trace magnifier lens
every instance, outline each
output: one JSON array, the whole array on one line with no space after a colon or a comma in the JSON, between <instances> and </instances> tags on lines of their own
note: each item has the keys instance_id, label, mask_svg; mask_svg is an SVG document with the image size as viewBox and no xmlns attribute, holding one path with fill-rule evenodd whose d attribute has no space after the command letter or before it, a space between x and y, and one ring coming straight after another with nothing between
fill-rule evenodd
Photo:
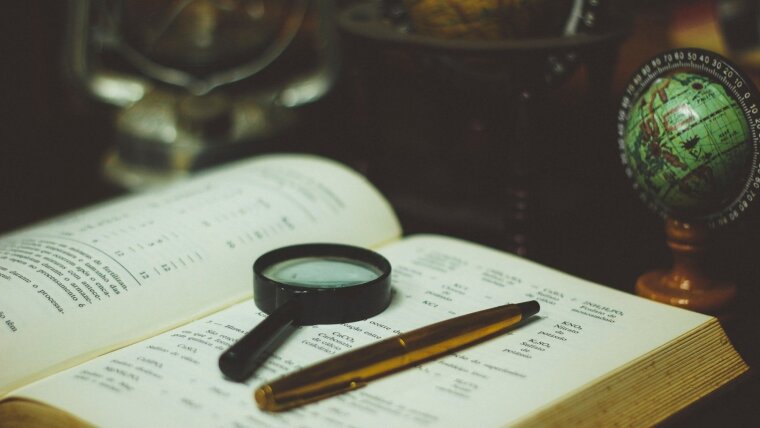
<instances>
[{"instance_id":1,"label":"magnifier lens","mask_svg":"<svg viewBox=\"0 0 760 428\"><path fill-rule=\"evenodd\" d=\"M296 286L324 288L338 288L352 286L369 282L378 278L383 272L375 267L357 260L338 257L301 257L273 264L262 271L262 275L273 281Z\"/></svg>"}]
</instances>

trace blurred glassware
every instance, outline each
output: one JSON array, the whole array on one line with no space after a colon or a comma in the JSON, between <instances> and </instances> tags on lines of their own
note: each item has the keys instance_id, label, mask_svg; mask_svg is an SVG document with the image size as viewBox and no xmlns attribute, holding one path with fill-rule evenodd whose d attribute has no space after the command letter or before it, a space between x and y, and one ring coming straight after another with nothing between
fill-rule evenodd
<instances>
[{"instance_id":1,"label":"blurred glassware","mask_svg":"<svg viewBox=\"0 0 760 428\"><path fill-rule=\"evenodd\" d=\"M261 150L261 142L282 132L296 120L296 108L320 99L334 85L339 61L333 22L333 3L327 0L176 0L161 2L146 0L76 0L69 3L66 59L69 71L84 91L118 109L115 117L116 141L104 164L104 174L113 182L130 189L138 189L186 175L191 171Z\"/></svg>"}]
</instances>

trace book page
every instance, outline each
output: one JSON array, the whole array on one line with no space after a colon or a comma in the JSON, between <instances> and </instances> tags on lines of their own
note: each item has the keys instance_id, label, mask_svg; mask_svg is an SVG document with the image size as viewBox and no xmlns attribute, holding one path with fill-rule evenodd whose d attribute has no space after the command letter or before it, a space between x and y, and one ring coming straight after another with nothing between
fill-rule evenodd
<instances>
[{"instance_id":1,"label":"book page","mask_svg":"<svg viewBox=\"0 0 760 428\"><path fill-rule=\"evenodd\" d=\"M305 155L275 155L239 162L176 185L106 203L10 234L0 239L0 350L0 393L39 374L152 335L243 299L252 295L252 262L262 253L273 248L302 242L327 241L372 246L392 239L400 234L399 225L389 205L363 177L336 162Z\"/></svg>"},{"instance_id":2,"label":"book page","mask_svg":"<svg viewBox=\"0 0 760 428\"><path fill-rule=\"evenodd\" d=\"M433 236L415 236L384 247L382 251L393 265L392 283L395 293L390 308L369 320L346 324L300 327L246 384L226 381L217 368L218 355L264 317L250 300L167 333L104 356L17 392L13 395L38 400L57 406L97 425L118 426L322 426L351 427L504 426L604 376L628 362L709 321L709 317L663 305L577 279L518 258L461 241ZM542 310L528 322L506 334L473 347L369 383L366 387L276 415L257 410L252 395L255 388L296 369L395 334L480 309L532 299L540 301Z\"/></svg>"}]
</instances>

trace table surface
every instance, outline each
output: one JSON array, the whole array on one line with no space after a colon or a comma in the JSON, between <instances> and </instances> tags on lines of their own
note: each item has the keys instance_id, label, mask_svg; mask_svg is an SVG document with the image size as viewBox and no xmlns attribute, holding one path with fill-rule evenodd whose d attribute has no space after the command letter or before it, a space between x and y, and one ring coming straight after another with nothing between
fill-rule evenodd
<instances>
[{"instance_id":1,"label":"table surface","mask_svg":"<svg viewBox=\"0 0 760 428\"><path fill-rule=\"evenodd\" d=\"M633 34L622 46L610 96L601 102L589 100L586 76L581 73L551 94L551 101L539 105L545 118L551 118L551 126L543 126L536 138L540 141L555 141L538 167L539 177L531 186L532 222L539 225L531 236L529 256L542 263L631 293L636 277L649 268L667 266L671 260L664 243L662 222L642 207L623 176L617 156L613 132L616 91L633 68L666 45L666 14L651 4L637 15ZM0 137L0 233L125 192L101 179L100 164L114 137L111 125L112 110L80 96L61 75L59 67L63 6L34 1L17 5L11 13L11 37L2 41L5 60L3 89L6 106ZM436 198L418 202L399 182L390 179L360 155L343 150L334 153L370 173L398 209L406 233L425 232L447 233L501 247L501 235L496 234L501 207L486 198L473 201L473 210L465 210L443 219L430 213L457 199ZM754 245L760 234L760 225L752 218L720 234L714 250L717 270L739 283L742 306L736 319L725 325L734 344L753 368L760 364L760 343L757 339L760 268ZM674 426L706 426L721 423L750 423L760 421L760 379L753 373L667 422ZM364 130L341 118L353 113L352 87L339 84L335 94L309 111L302 125L282 141L317 141L312 147L325 147L331 141L344 142L363 137ZM598 151L591 165L584 161L584 150Z\"/></svg>"}]
</instances>

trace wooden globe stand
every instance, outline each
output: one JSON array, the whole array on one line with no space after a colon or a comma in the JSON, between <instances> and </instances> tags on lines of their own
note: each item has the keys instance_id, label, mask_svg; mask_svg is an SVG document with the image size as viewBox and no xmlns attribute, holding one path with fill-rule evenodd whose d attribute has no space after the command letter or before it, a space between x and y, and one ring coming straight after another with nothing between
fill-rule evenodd
<instances>
[{"instance_id":1,"label":"wooden globe stand","mask_svg":"<svg viewBox=\"0 0 760 428\"><path fill-rule=\"evenodd\" d=\"M669 271L657 270L644 273L636 282L636 293L643 297L671 305L707 314L725 317L730 311L736 295L736 285L730 282L713 279L709 274L708 254L710 235L710 231L704 223L689 223L669 218L666 221L666 240L674 256L674 263Z\"/></svg>"}]
</instances>

